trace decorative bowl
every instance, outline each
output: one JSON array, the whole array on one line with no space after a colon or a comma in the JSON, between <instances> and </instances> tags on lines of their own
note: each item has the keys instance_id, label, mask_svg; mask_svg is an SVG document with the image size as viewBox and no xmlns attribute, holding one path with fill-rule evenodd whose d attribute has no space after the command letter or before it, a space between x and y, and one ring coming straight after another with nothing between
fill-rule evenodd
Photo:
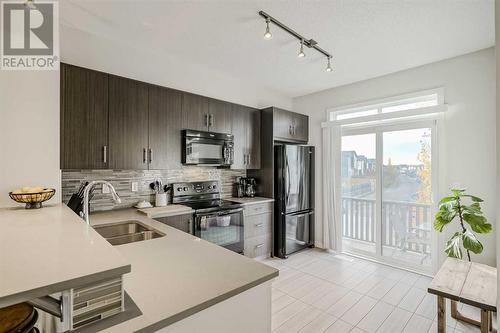
<instances>
[{"instance_id":1,"label":"decorative bowl","mask_svg":"<svg viewBox=\"0 0 500 333\"><path fill-rule=\"evenodd\" d=\"M19 203L26 203L25 209L35 209L42 208L42 202L46 201L53 197L55 193L55 189L47 188L39 192L31 193L20 193L8 192L11 199Z\"/></svg>"}]
</instances>

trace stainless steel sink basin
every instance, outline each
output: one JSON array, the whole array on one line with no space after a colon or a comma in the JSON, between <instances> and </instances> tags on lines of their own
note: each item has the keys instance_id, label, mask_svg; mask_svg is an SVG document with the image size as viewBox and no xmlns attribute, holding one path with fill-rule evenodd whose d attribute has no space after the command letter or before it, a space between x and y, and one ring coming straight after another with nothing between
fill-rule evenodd
<instances>
[{"instance_id":1,"label":"stainless steel sink basin","mask_svg":"<svg viewBox=\"0 0 500 333\"><path fill-rule=\"evenodd\" d=\"M132 220L128 221L99 225L92 227L112 245L120 245L135 242L153 239L165 236L165 234L155 229L150 227L139 221Z\"/></svg>"}]
</instances>

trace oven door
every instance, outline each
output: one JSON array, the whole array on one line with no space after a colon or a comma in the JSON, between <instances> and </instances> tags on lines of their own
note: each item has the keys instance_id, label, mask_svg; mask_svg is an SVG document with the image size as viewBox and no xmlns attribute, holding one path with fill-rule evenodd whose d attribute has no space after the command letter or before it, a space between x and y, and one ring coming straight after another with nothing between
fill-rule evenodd
<instances>
[{"instance_id":1,"label":"oven door","mask_svg":"<svg viewBox=\"0 0 500 333\"><path fill-rule=\"evenodd\" d=\"M228 145L225 140L195 137L186 136L184 139L183 156L183 164L194 165L200 164L217 165L231 165L231 157L232 153Z\"/></svg>"},{"instance_id":2,"label":"oven door","mask_svg":"<svg viewBox=\"0 0 500 333\"><path fill-rule=\"evenodd\" d=\"M238 253L243 253L244 243L243 208L238 208L236 209L224 210L207 213L199 213L195 214L195 226L194 230L195 236L231 250Z\"/></svg>"}]
</instances>

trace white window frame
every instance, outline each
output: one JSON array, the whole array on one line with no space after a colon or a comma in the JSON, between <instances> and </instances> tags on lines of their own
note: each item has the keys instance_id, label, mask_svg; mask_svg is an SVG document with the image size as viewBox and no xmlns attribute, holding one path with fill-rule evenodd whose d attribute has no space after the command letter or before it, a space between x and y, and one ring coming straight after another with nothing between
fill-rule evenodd
<instances>
[{"instance_id":1,"label":"white window frame","mask_svg":"<svg viewBox=\"0 0 500 333\"><path fill-rule=\"evenodd\" d=\"M380 121L397 118L406 118L412 116L423 116L429 114L438 113L444 111L445 107L444 100L444 88L435 88L426 90L369 101L339 107L329 108L326 111L326 121L340 125L368 122L375 121ZM405 101L410 101L431 95L437 95L437 106L424 107L393 112L383 113L382 109L387 107L404 104ZM364 111L376 109L377 113L373 115L362 116L339 120L335 119L337 115L353 114Z\"/></svg>"},{"instance_id":2,"label":"white window frame","mask_svg":"<svg viewBox=\"0 0 500 333\"><path fill-rule=\"evenodd\" d=\"M392 97L328 109L326 111L326 122L321 126L340 126L340 136L371 133L376 133L377 157L377 169L381 170L383 161L379 157L383 156L382 133L389 130L401 130L426 127L431 128L432 133L431 142L432 170L431 168L433 186L432 190L433 204L431 208L431 217L436 213L440 186L438 174L439 170L439 157L438 136L440 129L440 121L448 107L444 102L444 88L437 88ZM430 269L419 269L409 265L405 267L404 263L394 261L387 257L382 255L379 240L381 233L381 221L379 219L376 224L377 250L375 254L364 254L374 260L394 266L430 275L435 272L438 264L438 236L437 232L432 233L431 247L432 255L432 261ZM381 108L389 105L400 104L401 101L426 95L437 94L438 98L438 105L434 106L387 113L381 113ZM332 113L341 114L366 110L377 107L379 111L376 115L363 116L340 120L331 120ZM377 203L382 200L381 192L382 190L379 172L377 172ZM341 193L340 173L336 173L335 178L336 193ZM337 238L338 250L342 252L342 234L337 227ZM336 207L341 207L342 195L336 198ZM341 221L342 213L339 209L336 213L336 220ZM381 217L381 207L376 207L377 220ZM336 159L336 169L340 170L340 159Z\"/></svg>"}]
</instances>

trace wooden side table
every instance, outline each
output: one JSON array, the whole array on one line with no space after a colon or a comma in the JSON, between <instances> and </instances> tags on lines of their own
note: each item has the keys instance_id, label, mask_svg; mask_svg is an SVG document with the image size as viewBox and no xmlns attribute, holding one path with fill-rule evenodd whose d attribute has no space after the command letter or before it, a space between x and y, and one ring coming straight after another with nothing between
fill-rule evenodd
<instances>
[{"instance_id":1,"label":"wooden side table","mask_svg":"<svg viewBox=\"0 0 500 333\"><path fill-rule=\"evenodd\" d=\"M497 288L497 272L496 268L481 264L468 262L461 260L448 257L428 287L428 292L437 295L438 313L438 333L444 333L446 330L446 299L451 299L451 313L452 317L458 320L466 322L480 327L482 333L488 333L492 328L492 312L496 312ZM462 315L457 309L457 302L459 302L479 308L481 312L481 320L477 321Z\"/></svg>"}]
</instances>

